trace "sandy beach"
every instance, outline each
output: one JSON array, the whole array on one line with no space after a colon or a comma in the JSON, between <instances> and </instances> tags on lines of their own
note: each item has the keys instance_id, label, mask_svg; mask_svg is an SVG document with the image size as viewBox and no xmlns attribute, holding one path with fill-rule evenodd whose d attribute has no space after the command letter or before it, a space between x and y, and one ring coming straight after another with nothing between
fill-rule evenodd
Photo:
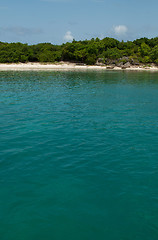
<instances>
[{"instance_id":1,"label":"sandy beach","mask_svg":"<svg viewBox=\"0 0 158 240\"><path fill-rule=\"evenodd\" d=\"M94 65L92 66L84 65L80 65L73 63L65 63L61 62L56 64L44 63L20 63L14 64L16 63L8 64L0 64L0 71L35 71L40 70L44 71L51 70L62 70L66 71L71 70L114 70L137 71L158 71L158 67L154 66L149 67L145 66L132 66L129 68L122 69L121 67L103 66L98 66Z\"/></svg>"}]
</instances>

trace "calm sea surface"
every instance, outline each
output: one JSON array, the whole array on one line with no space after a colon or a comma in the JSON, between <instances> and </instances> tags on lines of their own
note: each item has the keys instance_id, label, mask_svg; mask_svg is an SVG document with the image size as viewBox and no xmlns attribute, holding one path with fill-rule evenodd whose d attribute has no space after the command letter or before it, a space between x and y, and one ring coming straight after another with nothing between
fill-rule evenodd
<instances>
[{"instance_id":1,"label":"calm sea surface","mask_svg":"<svg viewBox=\"0 0 158 240\"><path fill-rule=\"evenodd\" d=\"M100 72L93 71L89 72L0 72L0 240L158 240L158 73L142 72L118 72L112 71Z\"/></svg>"}]
</instances>

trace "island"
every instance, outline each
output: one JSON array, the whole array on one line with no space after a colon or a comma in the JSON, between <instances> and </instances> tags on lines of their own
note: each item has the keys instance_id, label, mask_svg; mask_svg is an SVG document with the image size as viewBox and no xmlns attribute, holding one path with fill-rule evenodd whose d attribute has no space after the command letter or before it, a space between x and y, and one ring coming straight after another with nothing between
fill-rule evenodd
<instances>
[{"instance_id":1,"label":"island","mask_svg":"<svg viewBox=\"0 0 158 240\"><path fill-rule=\"evenodd\" d=\"M40 43L35 45L31 45L18 42L16 43L12 43L0 42L0 70L17 69L82 69L91 69L89 68L98 69L132 69L136 70L142 69L146 70L150 69L157 70L158 68L158 37L153 38L149 39L144 37L133 41L120 41L116 39L107 37L103 39L96 38L96 39L77 41L73 40L72 42L68 42L61 45L55 45L51 43Z\"/></svg>"}]
</instances>

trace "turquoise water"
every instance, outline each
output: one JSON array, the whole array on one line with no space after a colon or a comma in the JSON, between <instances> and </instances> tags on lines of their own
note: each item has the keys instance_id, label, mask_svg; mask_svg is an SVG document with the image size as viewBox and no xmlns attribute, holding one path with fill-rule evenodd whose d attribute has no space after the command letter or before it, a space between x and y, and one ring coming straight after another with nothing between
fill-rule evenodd
<instances>
[{"instance_id":1,"label":"turquoise water","mask_svg":"<svg viewBox=\"0 0 158 240\"><path fill-rule=\"evenodd\" d=\"M99 72L0 72L0 204L0 240L100 240L104 239L111 240L158 240L158 73L113 71Z\"/></svg>"}]
</instances>

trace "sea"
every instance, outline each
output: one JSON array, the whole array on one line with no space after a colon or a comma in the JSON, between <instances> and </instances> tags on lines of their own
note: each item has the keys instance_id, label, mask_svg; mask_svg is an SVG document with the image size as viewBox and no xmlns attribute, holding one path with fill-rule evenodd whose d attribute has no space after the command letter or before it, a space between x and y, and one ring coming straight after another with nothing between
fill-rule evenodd
<instances>
[{"instance_id":1,"label":"sea","mask_svg":"<svg viewBox=\"0 0 158 240\"><path fill-rule=\"evenodd\" d=\"M158 72L142 71L102 71L86 70L84 71L16 71L0 72L0 240L158 240Z\"/></svg>"}]
</instances>

